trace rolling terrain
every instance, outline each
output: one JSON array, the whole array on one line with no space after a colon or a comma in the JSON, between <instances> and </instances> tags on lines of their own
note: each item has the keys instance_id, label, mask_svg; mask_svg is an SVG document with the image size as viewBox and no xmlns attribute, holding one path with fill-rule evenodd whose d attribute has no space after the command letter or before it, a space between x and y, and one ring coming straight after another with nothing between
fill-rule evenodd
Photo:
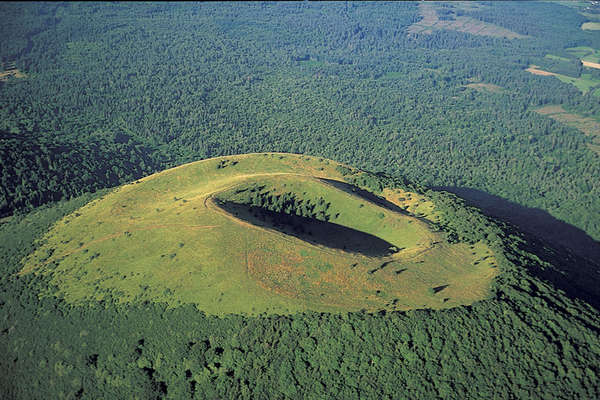
<instances>
[{"instance_id":1,"label":"rolling terrain","mask_svg":"<svg viewBox=\"0 0 600 400\"><path fill-rule=\"evenodd\" d=\"M405 310L416 308L448 308L471 303L489 295L489 287L498 270L492 250L483 243L449 243L442 232L432 226L437 217L434 205L416 194L386 187L379 196L345 182L342 165L328 160L292 154L263 153L215 158L185 165L155 174L118 188L104 197L85 206L58 222L45 237L45 244L25 260L22 273L49 274L65 300L74 303L90 300L103 300L108 294L123 302L158 301L175 306L191 302L209 314L241 313L250 314L312 311Z\"/></svg>"},{"instance_id":2,"label":"rolling terrain","mask_svg":"<svg viewBox=\"0 0 600 400\"><path fill-rule=\"evenodd\" d=\"M0 399L600 399L600 54L600 3L588 1L524 2L346 2L148 3L0 2L0 254Z\"/></svg>"},{"instance_id":3,"label":"rolling terrain","mask_svg":"<svg viewBox=\"0 0 600 400\"><path fill-rule=\"evenodd\" d=\"M329 398L394 397L401 393L413 398L467 396L541 398L539 391L562 394L560 398L597 398L597 361L600 356L597 265L488 218L451 193L429 189L399 177L370 173L321 158L279 153L262 153L215 158L176 167L121 186L3 220L0 226L0 262L6 270L0 277L0 346L6 356L0 361L0 388L5 398L289 398L310 397Z\"/></svg>"}]
</instances>

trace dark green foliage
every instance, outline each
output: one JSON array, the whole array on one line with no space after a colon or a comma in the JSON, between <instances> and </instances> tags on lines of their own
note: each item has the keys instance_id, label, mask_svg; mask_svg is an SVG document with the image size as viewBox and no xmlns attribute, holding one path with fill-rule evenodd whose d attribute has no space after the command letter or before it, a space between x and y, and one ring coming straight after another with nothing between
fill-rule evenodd
<instances>
[{"instance_id":1,"label":"dark green foliage","mask_svg":"<svg viewBox=\"0 0 600 400\"><path fill-rule=\"evenodd\" d=\"M46 135L54 142L77 147L88 160L87 143L97 162L87 167L69 161L73 171L103 176L91 186L107 187L161 168L212 156L261 151L284 151L324 156L367 169L399 174L428 185L477 188L528 207L537 207L600 238L600 193L593 183L600 174L597 157L588 147L585 135L531 111L538 106L555 103L588 115L600 115L600 104L591 92L583 97L576 88L553 78L534 76L522 70L547 54L564 54L564 48L581 45L600 48L598 35L578 29L583 17L571 8L548 3L509 4L492 2L461 13L527 34L531 38L508 40L448 31L407 36L405 29L419 19L418 4L245 4L203 5L179 4L168 7L121 4L1 4L0 12L9 23L2 25L2 54L31 77L0 83L0 131L19 133L33 146ZM4 195L8 211L93 189L85 180L59 179L58 187L44 197L46 182L32 179L19 190ZM481 93L464 87L473 79L502 86L503 93ZM43 164L32 163L35 174L44 178ZM112 145L94 144L110 132ZM445 7L456 14L457 5ZM18 182L23 174L10 176Z\"/></svg>"},{"instance_id":2,"label":"dark green foliage","mask_svg":"<svg viewBox=\"0 0 600 400\"><path fill-rule=\"evenodd\" d=\"M561 74L573 77L579 77L583 71L583 65L580 59L571 59L567 61L548 58L544 57L535 60L534 64L540 66L542 69Z\"/></svg>"},{"instance_id":3,"label":"dark green foliage","mask_svg":"<svg viewBox=\"0 0 600 400\"><path fill-rule=\"evenodd\" d=\"M153 172L159 164L146 147L132 140L118 140L120 136L100 136L86 141L68 140L47 135L28 133L13 134L0 131L0 183L3 190L0 191L0 216L5 216L16 209L27 210L45 203L73 197L87 192L118 185Z\"/></svg>"},{"instance_id":4,"label":"dark green foliage","mask_svg":"<svg viewBox=\"0 0 600 400\"><path fill-rule=\"evenodd\" d=\"M473 243L483 240L490 243L497 241L502 234L500 228L477 209L466 205L465 201L453 194L441 191L432 190L403 178L390 176L382 173L375 174L364 171L357 171L353 174L345 177L348 182L374 193L380 193L385 188L397 188L418 193L427 196L436 206L436 210L441 212L441 220L436 223L430 223L438 229L445 231L448 235L448 240L452 242L459 241ZM370 199L380 203L385 200L380 198Z\"/></svg>"},{"instance_id":5,"label":"dark green foliage","mask_svg":"<svg viewBox=\"0 0 600 400\"><path fill-rule=\"evenodd\" d=\"M229 160L224 160L220 161L217 165L217 169L220 169L225 168L229 166L235 166L238 162L239 161L227 159Z\"/></svg>"},{"instance_id":6,"label":"dark green foliage","mask_svg":"<svg viewBox=\"0 0 600 400\"><path fill-rule=\"evenodd\" d=\"M281 192L275 188L266 188L263 186L254 186L254 187L243 189L238 189L233 198L222 198L223 201L231 200L235 203L249 205L274 212L314 219L321 221L329 221L332 217L329 210L331 204L321 197L313 199L309 198L299 198L297 194L292 192Z\"/></svg>"}]
</instances>

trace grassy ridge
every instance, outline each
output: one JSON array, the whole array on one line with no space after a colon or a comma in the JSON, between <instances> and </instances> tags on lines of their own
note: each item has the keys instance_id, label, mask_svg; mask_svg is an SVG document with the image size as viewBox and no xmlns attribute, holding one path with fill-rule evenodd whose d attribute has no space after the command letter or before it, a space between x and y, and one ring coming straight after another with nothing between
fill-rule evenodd
<instances>
[{"instance_id":1,"label":"grassy ridge","mask_svg":"<svg viewBox=\"0 0 600 400\"><path fill-rule=\"evenodd\" d=\"M63 297L73 303L102 300L109 296L125 302L160 301L174 306L191 302L209 314L244 313L290 313L309 310L324 311L431 308L448 308L487 297L489 285L497 272L495 257L484 243L448 243L443 235L433 229L426 217L433 214L431 205L414 203L418 196L398 189L389 189L389 198L375 201L366 194L339 187L345 179L339 164L318 158L286 154L253 154L205 160L164 171L119 188L102 199L94 201L58 222L45 238L46 243L25 260L23 272L49 274ZM320 199L328 204L329 221L315 219L303 222L309 228L320 222L321 239L304 237L274 227L273 222L253 220L251 210L239 199L245 189L258 186L273 196L291 193L300 201ZM361 242L363 237L371 237L374 243L387 243L394 250L378 256L352 251L353 242ZM216 205L215 198L237 200L237 215Z\"/></svg>"},{"instance_id":2,"label":"grassy ridge","mask_svg":"<svg viewBox=\"0 0 600 400\"><path fill-rule=\"evenodd\" d=\"M0 362L0 385L6 398L338 398L454 398L511 398L544 398L547 392L558 398L597 398L598 309L566 296L563 285L566 275L557 273L556 288L536 275L560 265L572 265L580 269L583 263L567 253L562 255L506 227L500 228L451 194L432 191L401 179L381 177L360 187L375 187L384 182L382 194L426 219L449 225L460 236L472 241L487 235L494 250L494 235L500 233L505 251L497 254L503 274L495 280L493 297L469 306L437 311L429 310L381 313L303 313L287 316L275 315L218 317L204 314L193 304L170 308L163 303L116 304L111 300L79 308L57 298L35 296L48 282L28 274L16 279L20 259L34 248L33 237L38 237L63 215L76 212L90 197L36 210L30 215L13 217L0 226L3 267L0 347L6 354ZM460 225L462 215L467 215L465 226ZM95 203L109 200L113 194Z\"/></svg>"}]
</instances>

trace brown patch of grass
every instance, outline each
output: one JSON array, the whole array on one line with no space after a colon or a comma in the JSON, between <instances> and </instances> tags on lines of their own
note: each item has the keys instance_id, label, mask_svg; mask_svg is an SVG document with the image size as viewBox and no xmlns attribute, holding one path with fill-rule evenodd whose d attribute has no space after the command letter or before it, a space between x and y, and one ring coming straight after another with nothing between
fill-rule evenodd
<instances>
[{"instance_id":1,"label":"brown patch of grass","mask_svg":"<svg viewBox=\"0 0 600 400\"><path fill-rule=\"evenodd\" d=\"M422 18L422 20L412 25L408 28L408 32L412 34L421 33L430 34L436 29L449 30L453 30L482 36L503 37L510 39L527 37L496 25L477 20L470 17L463 16L459 16L452 20L440 20L436 11L436 5L431 3L421 3L419 7Z\"/></svg>"},{"instance_id":2,"label":"brown patch of grass","mask_svg":"<svg viewBox=\"0 0 600 400\"><path fill-rule=\"evenodd\" d=\"M600 155L600 122L596 119L568 112L559 105L550 105L534 110L539 114L547 116L559 122L577 129L586 135L591 137L594 143L589 145L590 149Z\"/></svg>"},{"instance_id":3,"label":"brown patch of grass","mask_svg":"<svg viewBox=\"0 0 600 400\"><path fill-rule=\"evenodd\" d=\"M582 24L581 29L584 30L600 30L600 22L586 22Z\"/></svg>"},{"instance_id":4,"label":"brown patch of grass","mask_svg":"<svg viewBox=\"0 0 600 400\"><path fill-rule=\"evenodd\" d=\"M483 92L502 93L505 90L501 87L493 84L485 83L471 83L464 86Z\"/></svg>"},{"instance_id":5,"label":"brown patch of grass","mask_svg":"<svg viewBox=\"0 0 600 400\"><path fill-rule=\"evenodd\" d=\"M531 73L535 75L546 76L557 76L557 74L539 69L539 67L535 65L531 65L530 67L525 70L526 71Z\"/></svg>"},{"instance_id":6,"label":"brown patch of grass","mask_svg":"<svg viewBox=\"0 0 600 400\"><path fill-rule=\"evenodd\" d=\"M11 69L13 70L8 70L0 72L0 81L7 81L10 77L21 79L27 77L24 73L17 69Z\"/></svg>"},{"instance_id":7,"label":"brown patch of grass","mask_svg":"<svg viewBox=\"0 0 600 400\"><path fill-rule=\"evenodd\" d=\"M549 105L540 108L534 111L542 115L547 115L559 113L565 113L566 111L559 105Z\"/></svg>"}]
</instances>

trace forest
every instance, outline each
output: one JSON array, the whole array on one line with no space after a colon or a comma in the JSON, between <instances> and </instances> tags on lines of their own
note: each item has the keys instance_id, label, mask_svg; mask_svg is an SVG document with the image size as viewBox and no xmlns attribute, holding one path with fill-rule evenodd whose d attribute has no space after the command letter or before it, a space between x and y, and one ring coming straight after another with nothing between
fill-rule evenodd
<instances>
[{"instance_id":1,"label":"forest","mask_svg":"<svg viewBox=\"0 0 600 400\"><path fill-rule=\"evenodd\" d=\"M464 13L505 26L531 38L511 40L452 31L437 31L431 34L405 35L405 29L419 19L418 3L389 6L382 4L291 4L277 3L132 6L124 3L99 5L79 3L26 5L2 4L8 23L2 26L1 57L12 60L28 77L1 82L1 147L18 159L1 169L3 182L10 182L0 201L3 216L60 198L115 185L171 166L213 156L261 151L284 151L324 156L372 170L400 174L427 185L478 189L527 207L539 208L599 239L600 231L597 216L600 210L598 155L589 149L590 139L575 129L534 113L536 107L555 103L585 116L600 116L598 96L591 91L583 95L574 87L551 77L536 76L524 71L530 64L540 65L546 53L561 54L574 45L600 49L599 36L578 28L584 17L557 4L496 5L492 3ZM80 153L94 152L83 164L68 156L58 167L98 178L65 179L57 186L43 177L53 149L42 144L48 141L75 148ZM466 86L475 81L502 87L499 93L474 90ZM15 153L12 146L29 135L26 146Z\"/></svg>"},{"instance_id":2,"label":"forest","mask_svg":"<svg viewBox=\"0 0 600 400\"><path fill-rule=\"evenodd\" d=\"M495 248L503 273L494 284L492 299L443 311L419 310L404 312L305 313L290 315L228 316L208 316L191 304L174 308L155 302L120 304L109 299L76 307L55 296L38 296L48 290L49 281L36 275L16 276L21 260L37 245L35 240L58 219L108 192L103 191L39 208L30 214L18 216L0 226L0 253L5 272L2 276L0 342L5 356L0 361L0 387L8 398L397 398L525 397L530 398L596 398L599 392L597 376L600 353L598 303L598 281L589 283L589 274L596 266L572 254L560 253L498 221L491 220L446 192L435 192L447 219L446 231L466 241L483 239ZM431 191L400 178L396 185L434 197ZM388 184L390 177L381 181L376 175L364 174L373 185ZM579 267L579 271L570 271L565 265ZM579 272L588 276L577 281Z\"/></svg>"},{"instance_id":3,"label":"forest","mask_svg":"<svg viewBox=\"0 0 600 400\"><path fill-rule=\"evenodd\" d=\"M567 112L600 120L600 85L592 83L585 93L570 83L525 71L533 64L557 74L598 79L598 70L583 66L568 49L582 47L600 50L600 34L579 27L597 13L554 2L478 2L472 7L446 3L438 15L445 23L464 16L518 33L514 39L449 30L411 33L408 28L424 19L419 3L294 2L210 3L0 3L0 69L16 67L23 75L0 79L0 325L0 398L55 398L599 398L600 337L598 260L600 233L600 154L594 150L592 137L535 111L542 106L561 105ZM376 193L388 184L410 189L433 199L448 216L438 224L451 241L485 241L504 254L491 299L443 311L241 316L212 317L190 305L170 309L163 303L124 304L108 300L79 307L47 295L49 282L35 275L17 276L23 258L32 252L52 223L116 186L177 165L216 156L265 151L291 152L330 158L376 174L361 174L355 183ZM495 204L481 214L475 196L467 201L432 188L486 193L513 210L536 210L560 226L553 233L530 224L526 218L493 219ZM577 232L576 241L563 232ZM570 247L571 240L587 246Z\"/></svg>"}]
</instances>

